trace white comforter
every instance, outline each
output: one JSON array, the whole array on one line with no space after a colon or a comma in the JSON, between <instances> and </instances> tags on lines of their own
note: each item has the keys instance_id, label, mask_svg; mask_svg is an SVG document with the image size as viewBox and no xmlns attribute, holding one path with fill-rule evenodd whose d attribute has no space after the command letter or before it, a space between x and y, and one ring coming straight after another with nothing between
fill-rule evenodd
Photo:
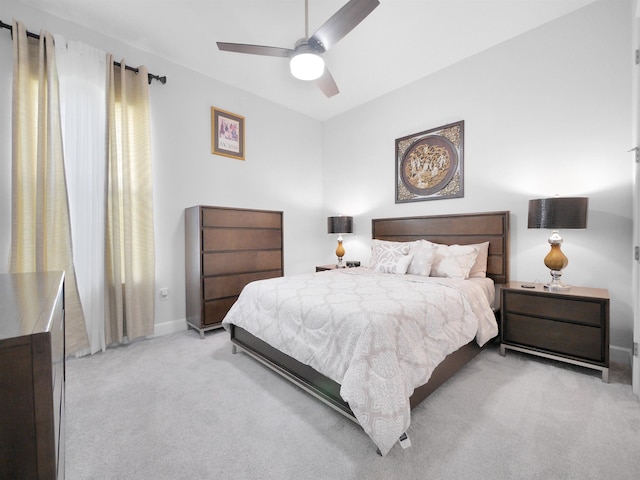
<instances>
[{"instance_id":1,"label":"white comforter","mask_svg":"<svg viewBox=\"0 0 640 480\"><path fill-rule=\"evenodd\" d=\"M410 398L415 388L427 382L436 366L448 355L474 338L481 345L497 334L497 325L483 287L472 281L379 273L365 268L355 268L262 280L247 285L223 321L223 325L235 324L283 352L341 384L340 394L350 407L362 427L385 456L410 424Z\"/></svg>"}]
</instances>

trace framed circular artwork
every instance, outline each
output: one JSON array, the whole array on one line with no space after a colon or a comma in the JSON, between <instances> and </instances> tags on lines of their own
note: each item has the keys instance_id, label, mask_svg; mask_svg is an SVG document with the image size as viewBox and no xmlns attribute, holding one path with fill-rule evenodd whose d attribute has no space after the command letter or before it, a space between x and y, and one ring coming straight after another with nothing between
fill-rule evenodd
<instances>
[{"instance_id":1,"label":"framed circular artwork","mask_svg":"<svg viewBox=\"0 0 640 480\"><path fill-rule=\"evenodd\" d=\"M396 140L396 203L437 199L463 197L463 144L464 122L461 121L405 137Z\"/></svg>"}]
</instances>

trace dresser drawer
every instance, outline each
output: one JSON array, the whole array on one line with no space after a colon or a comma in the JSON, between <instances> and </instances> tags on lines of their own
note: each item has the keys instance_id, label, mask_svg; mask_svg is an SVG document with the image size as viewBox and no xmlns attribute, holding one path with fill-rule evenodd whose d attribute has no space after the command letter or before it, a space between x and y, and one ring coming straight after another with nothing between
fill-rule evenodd
<instances>
[{"instance_id":1,"label":"dresser drawer","mask_svg":"<svg viewBox=\"0 0 640 480\"><path fill-rule=\"evenodd\" d=\"M212 325L221 322L228 311L237 299L237 296L236 296L205 302L204 307L204 325Z\"/></svg>"},{"instance_id":2,"label":"dresser drawer","mask_svg":"<svg viewBox=\"0 0 640 480\"><path fill-rule=\"evenodd\" d=\"M202 227L230 227L247 228L280 229L282 225L282 212L247 210L238 209L212 208L202 207Z\"/></svg>"},{"instance_id":3,"label":"dresser drawer","mask_svg":"<svg viewBox=\"0 0 640 480\"><path fill-rule=\"evenodd\" d=\"M218 251L226 251L271 249L273 250L280 249L282 244L282 231L274 229L248 229L216 228L208 229L203 229L203 250L207 252Z\"/></svg>"},{"instance_id":4,"label":"dresser drawer","mask_svg":"<svg viewBox=\"0 0 640 480\"><path fill-rule=\"evenodd\" d=\"M239 295L244 286L253 281L277 277L281 276L279 270L233 275L228 275L208 277L204 279L204 301Z\"/></svg>"},{"instance_id":5,"label":"dresser drawer","mask_svg":"<svg viewBox=\"0 0 640 480\"><path fill-rule=\"evenodd\" d=\"M58 457L60 446L60 434L65 425L62 423L63 399L64 382L62 376L63 375L58 375L54 384L53 385L53 416L54 424L53 428L55 445L54 450L56 458Z\"/></svg>"},{"instance_id":6,"label":"dresser drawer","mask_svg":"<svg viewBox=\"0 0 640 480\"><path fill-rule=\"evenodd\" d=\"M604 320L602 313L603 309L601 303L594 301L588 301L550 295L533 295L524 293L506 292L504 299L503 307L506 312L543 317L549 319L556 319L599 327L603 326Z\"/></svg>"},{"instance_id":7,"label":"dresser drawer","mask_svg":"<svg viewBox=\"0 0 640 480\"><path fill-rule=\"evenodd\" d=\"M216 253L203 253L202 267L204 276L225 274L242 273L270 270L282 270L282 254L281 250L259 250L255 251L232 251Z\"/></svg>"},{"instance_id":8,"label":"dresser drawer","mask_svg":"<svg viewBox=\"0 0 640 480\"><path fill-rule=\"evenodd\" d=\"M502 341L506 343L511 343L536 348L555 353L587 359L598 362L604 362L603 331L599 328L583 325L521 315L509 312L504 312L503 332Z\"/></svg>"},{"instance_id":9,"label":"dresser drawer","mask_svg":"<svg viewBox=\"0 0 640 480\"><path fill-rule=\"evenodd\" d=\"M51 336L51 352L52 376L53 374L52 383L54 386L60 377L61 379L64 374L64 330L63 319L62 296L56 304L52 313L52 318L50 334Z\"/></svg>"}]
</instances>

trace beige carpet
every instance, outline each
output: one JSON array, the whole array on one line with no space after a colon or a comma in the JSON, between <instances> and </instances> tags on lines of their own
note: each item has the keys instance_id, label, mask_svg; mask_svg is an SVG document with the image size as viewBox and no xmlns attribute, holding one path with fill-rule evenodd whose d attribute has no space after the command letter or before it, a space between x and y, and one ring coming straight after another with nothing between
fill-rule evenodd
<instances>
[{"instance_id":1,"label":"beige carpet","mask_svg":"<svg viewBox=\"0 0 640 480\"><path fill-rule=\"evenodd\" d=\"M193 330L115 348L91 357L67 361L66 479L359 479L640 479L640 403L631 391L629 370L614 366L611 384L602 384L598 372L512 352L501 358L496 347L489 348L413 411L409 435L413 446L405 451L397 446L383 459L360 427L284 380L244 354L232 355L226 331L209 332L202 341Z\"/></svg>"}]
</instances>

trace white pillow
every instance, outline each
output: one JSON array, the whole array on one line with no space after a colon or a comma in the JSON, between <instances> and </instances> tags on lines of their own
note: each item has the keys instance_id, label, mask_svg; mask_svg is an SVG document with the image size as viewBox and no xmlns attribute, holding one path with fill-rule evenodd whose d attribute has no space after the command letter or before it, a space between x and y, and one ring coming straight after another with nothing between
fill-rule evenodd
<instances>
[{"instance_id":1,"label":"white pillow","mask_svg":"<svg viewBox=\"0 0 640 480\"><path fill-rule=\"evenodd\" d=\"M475 247L479 249L478 255L469 273L469 278L482 278L486 277L488 258L489 241L483 243L470 245L469 246Z\"/></svg>"},{"instance_id":2,"label":"white pillow","mask_svg":"<svg viewBox=\"0 0 640 480\"><path fill-rule=\"evenodd\" d=\"M469 278L470 269L474 264L479 252L478 248L474 246L464 245L437 245L436 257L431 270L431 277L437 277L460 278L464 279Z\"/></svg>"},{"instance_id":3,"label":"white pillow","mask_svg":"<svg viewBox=\"0 0 640 480\"><path fill-rule=\"evenodd\" d=\"M383 264L391 262L397 254L404 255L408 255L412 242L393 242L374 239L372 242L372 252L369 267L370 268L375 270L378 264Z\"/></svg>"},{"instance_id":4,"label":"white pillow","mask_svg":"<svg viewBox=\"0 0 640 480\"><path fill-rule=\"evenodd\" d=\"M435 244L432 243L425 240L419 240L411 243L410 253L413 257L407 269L407 273L416 275L429 276L431 271L432 265L435 259L437 249Z\"/></svg>"}]
</instances>

